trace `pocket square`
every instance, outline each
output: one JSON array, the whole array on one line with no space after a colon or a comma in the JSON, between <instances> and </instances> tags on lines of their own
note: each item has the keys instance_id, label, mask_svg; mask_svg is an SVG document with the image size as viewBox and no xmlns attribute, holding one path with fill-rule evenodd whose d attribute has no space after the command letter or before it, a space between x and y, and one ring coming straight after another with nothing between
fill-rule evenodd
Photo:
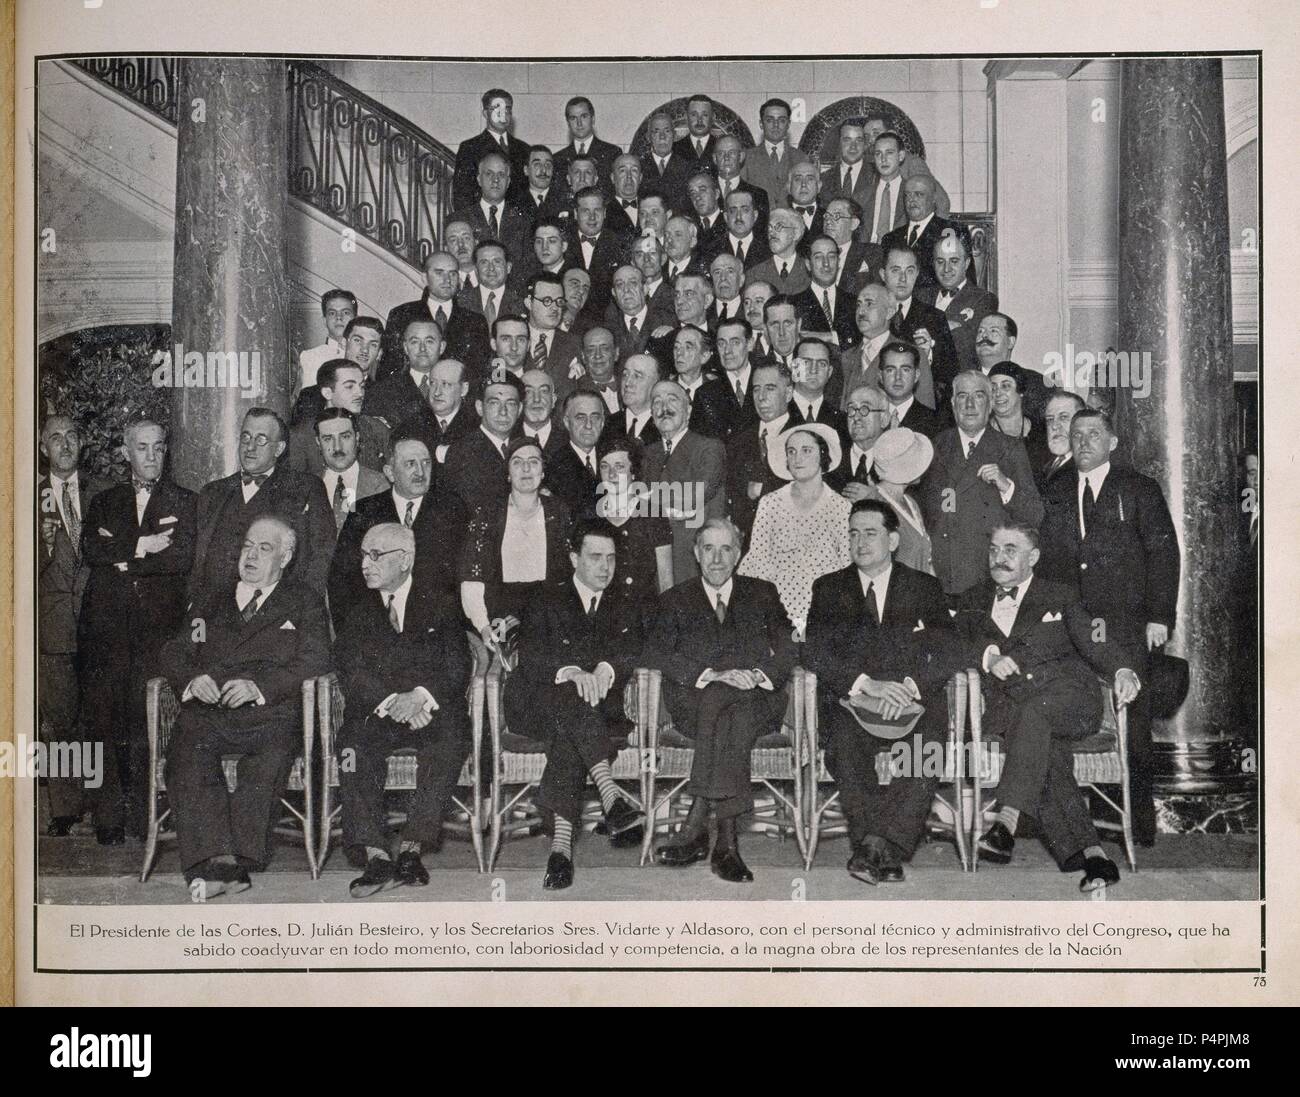
<instances>
[{"instance_id":1,"label":"pocket square","mask_svg":"<svg viewBox=\"0 0 1300 1097\"><path fill-rule=\"evenodd\" d=\"M1058 622L1062 620L1062 614L1059 612L1049 612L1043 615L1042 622L1046 623Z\"/></svg>"},{"instance_id":2,"label":"pocket square","mask_svg":"<svg viewBox=\"0 0 1300 1097\"><path fill-rule=\"evenodd\" d=\"M294 624L290 621L286 620L280 627L281 630L296 630Z\"/></svg>"},{"instance_id":3,"label":"pocket square","mask_svg":"<svg viewBox=\"0 0 1300 1097\"><path fill-rule=\"evenodd\" d=\"M924 622L918 619L916 624L912 631L914 633L926 630L925 629Z\"/></svg>"},{"instance_id":4,"label":"pocket square","mask_svg":"<svg viewBox=\"0 0 1300 1097\"><path fill-rule=\"evenodd\" d=\"M159 519L158 522L159 525L164 525L176 523L179 519L175 516L167 516Z\"/></svg>"},{"instance_id":5,"label":"pocket square","mask_svg":"<svg viewBox=\"0 0 1300 1097\"><path fill-rule=\"evenodd\" d=\"M98 534L103 537L112 538L112 533L102 527L98 527Z\"/></svg>"}]
</instances>

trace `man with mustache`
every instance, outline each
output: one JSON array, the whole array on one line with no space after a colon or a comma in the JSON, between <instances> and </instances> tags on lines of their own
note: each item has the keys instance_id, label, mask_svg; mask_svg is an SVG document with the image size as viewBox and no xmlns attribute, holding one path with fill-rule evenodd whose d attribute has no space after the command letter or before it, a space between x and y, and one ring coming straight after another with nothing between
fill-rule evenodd
<instances>
[{"instance_id":1,"label":"man with mustache","mask_svg":"<svg viewBox=\"0 0 1300 1097\"><path fill-rule=\"evenodd\" d=\"M1070 425L1074 415L1086 407L1085 401L1078 394L1067 391L1059 391L1052 394L1046 404L1044 420L1047 446L1052 458L1043 466L1034 470L1036 483L1041 495L1046 495L1050 486L1058 476L1066 476L1073 471L1072 456L1070 450Z\"/></svg>"},{"instance_id":2,"label":"man with mustache","mask_svg":"<svg viewBox=\"0 0 1300 1097\"><path fill-rule=\"evenodd\" d=\"M1012 318L1002 312L990 312L979 322L975 340L975 353L979 369L987 376L996 364L1013 360L1012 353L1018 336L1018 327ZM1040 423L1048 394L1041 375L1036 370L1026 369L1026 389L1023 404L1025 414L1032 420Z\"/></svg>"}]
</instances>

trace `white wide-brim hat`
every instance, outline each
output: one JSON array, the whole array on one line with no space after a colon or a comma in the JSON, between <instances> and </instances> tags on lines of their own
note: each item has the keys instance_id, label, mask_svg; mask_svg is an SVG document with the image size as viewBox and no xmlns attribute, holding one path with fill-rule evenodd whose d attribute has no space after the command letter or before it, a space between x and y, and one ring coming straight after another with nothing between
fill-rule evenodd
<instances>
[{"instance_id":1,"label":"white wide-brim hat","mask_svg":"<svg viewBox=\"0 0 1300 1097\"><path fill-rule=\"evenodd\" d=\"M789 426L774 438L769 434L768 445L768 457L770 466L775 474L786 481L794 479L788 468L785 447L790 436L799 431L811 433L823 439L828 444L830 455L830 466L823 473L833 470L840 465L842 458L842 449L840 437L834 428L826 424L814 422Z\"/></svg>"},{"instance_id":2,"label":"white wide-brim hat","mask_svg":"<svg viewBox=\"0 0 1300 1097\"><path fill-rule=\"evenodd\" d=\"M898 484L909 484L919 479L927 470L933 459L933 444L925 435L905 427L896 427L885 430L877 439L873 447L874 467L881 479Z\"/></svg>"}]
</instances>

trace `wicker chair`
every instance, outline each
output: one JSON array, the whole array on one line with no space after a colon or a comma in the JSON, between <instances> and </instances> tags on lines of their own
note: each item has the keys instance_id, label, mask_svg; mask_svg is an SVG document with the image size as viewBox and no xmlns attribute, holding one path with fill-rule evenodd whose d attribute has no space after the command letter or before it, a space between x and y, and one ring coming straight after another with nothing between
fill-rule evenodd
<instances>
[{"instance_id":1,"label":"wicker chair","mask_svg":"<svg viewBox=\"0 0 1300 1097\"><path fill-rule=\"evenodd\" d=\"M165 777L166 754L170 736L180 705L166 679L158 677L148 680L146 688L146 726L149 749L149 787L147 831L140 880L145 882L151 873L160 842L175 840L176 835L173 829L164 829L171 814L170 805L163 806L162 801L166 794ZM302 794L301 810L283 793L280 800L287 813L273 828L276 835L302 840L313 880L318 878L320 869L316 849L315 781L314 776L315 745L316 679L305 679L302 685L302 753L294 761L284 792ZM222 759L228 789L233 792L237 785L238 767L237 755Z\"/></svg>"},{"instance_id":2,"label":"wicker chair","mask_svg":"<svg viewBox=\"0 0 1300 1097\"><path fill-rule=\"evenodd\" d=\"M1136 849L1133 837L1128 752L1128 706L1116 706L1113 691L1109 683L1099 678L1099 687L1103 692L1103 714L1101 726L1095 734L1074 744L1074 776L1077 785L1092 792L1117 818L1094 818L1093 823L1098 829L1120 834L1130 869L1137 872ZM982 738L982 712L979 671L972 669L966 672L969 682L972 752L973 810L971 814L971 849L977 852L979 839L990 819L986 819L982 791L996 787L1000 780L1004 759L1002 751L987 750L989 744ZM1101 786L1116 788L1119 799L1118 804ZM977 870L978 855L972 859Z\"/></svg>"}]
</instances>

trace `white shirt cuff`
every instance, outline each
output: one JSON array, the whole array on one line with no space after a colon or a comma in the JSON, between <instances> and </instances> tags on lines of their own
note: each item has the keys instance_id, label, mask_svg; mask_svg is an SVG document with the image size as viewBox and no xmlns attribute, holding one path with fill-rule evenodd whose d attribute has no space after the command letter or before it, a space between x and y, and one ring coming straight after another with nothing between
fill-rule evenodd
<instances>
[{"instance_id":1,"label":"white shirt cuff","mask_svg":"<svg viewBox=\"0 0 1300 1097\"><path fill-rule=\"evenodd\" d=\"M984 651L981 662L981 668L985 673L989 672L992 660L996 658L1000 657L1000 650L997 645L989 645Z\"/></svg>"},{"instance_id":2,"label":"white shirt cuff","mask_svg":"<svg viewBox=\"0 0 1300 1097\"><path fill-rule=\"evenodd\" d=\"M1015 492L1016 485L1013 479L1009 484L1008 490L1000 493L1001 501L1004 505L1008 504Z\"/></svg>"},{"instance_id":3,"label":"white shirt cuff","mask_svg":"<svg viewBox=\"0 0 1300 1097\"><path fill-rule=\"evenodd\" d=\"M555 684L561 684L568 680L565 676L568 672L573 671L581 672L581 668L575 665L561 667L557 672L555 679Z\"/></svg>"},{"instance_id":4,"label":"white shirt cuff","mask_svg":"<svg viewBox=\"0 0 1300 1097\"><path fill-rule=\"evenodd\" d=\"M774 690L774 685L765 673L759 668L754 668L754 672L757 676L760 688L770 691Z\"/></svg>"},{"instance_id":5,"label":"white shirt cuff","mask_svg":"<svg viewBox=\"0 0 1300 1097\"><path fill-rule=\"evenodd\" d=\"M855 680L850 690L850 696L858 694L865 694L867 685L872 681L867 674L860 674Z\"/></svg>"},{"instance_id":6,"label":"white shirt cuff","mask_svg":"<svg viewBox=\"0 0 1300 1097\"><path fill-rule=\"evenodd\" d=\"M697 679L695 684L695 688L700 689L704 688L708 683L706 676L712 673L711 668L706 668Z\"/></svg>"}]
</instances>

